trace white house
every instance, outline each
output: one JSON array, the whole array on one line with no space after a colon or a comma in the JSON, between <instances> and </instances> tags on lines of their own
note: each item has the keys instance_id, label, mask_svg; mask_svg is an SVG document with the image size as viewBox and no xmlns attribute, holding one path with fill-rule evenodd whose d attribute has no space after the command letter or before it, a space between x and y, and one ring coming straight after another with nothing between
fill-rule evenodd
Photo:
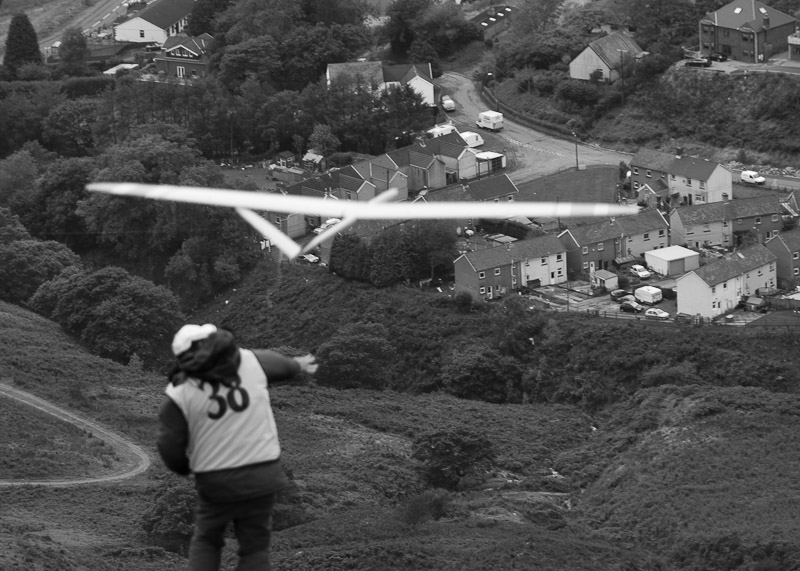
<instances>
[{"instance_id":1,"label":"white house","mask_svg":"<svg viewBox=\"0 0 800 571\"><path fill-rule=\"evenodd\" d=\"M426 105L436 107L436 101L430 63L419 64L386 65L379 61L365 61L363 62L353 62L329 64L326 71L326 79L329 89L334 81L346 82L354 86L362 86L373 92L379 92L403 85L409 85L419 94Z\"/></svg>"},{"instance_id":2,"label":"white house","mask_svg":"<svg viewBox=\"0 0 800 571\"><path fill-rule=\"evenodd\" d=\"M634 61L640 59L645 53L627 33L619 31L607 35L592 42L575 58L569 64L571 79L589 80L593 78L607 82L613 82L620 78L620 70L624 71L626 64L633 66Z\"/></svg>"},{"instance_id":3,"label":"white house","mask_svg":"<svg viewBox=\"0 0 800 571\"><path fill-rule=\"evenodd\" d=\"M170 36L174 36L184 31L188 23L189 18L196 0L155 0L133 18L115 26L114 31L115 40L123 42L154 43L162 46Z\"/></svg>"},{"instance_id":4,"label":"white house","mask_svg":"<svg viewBox=\"0 0 800 571\"><path fill-rule=\"evenodd\" d=\"M677 278L677 312L711 318L724 314L735 308L742 299L756 294L758 288L776 286L776 256L761 244L736 251Z\"/></svg>"}]
</instances>

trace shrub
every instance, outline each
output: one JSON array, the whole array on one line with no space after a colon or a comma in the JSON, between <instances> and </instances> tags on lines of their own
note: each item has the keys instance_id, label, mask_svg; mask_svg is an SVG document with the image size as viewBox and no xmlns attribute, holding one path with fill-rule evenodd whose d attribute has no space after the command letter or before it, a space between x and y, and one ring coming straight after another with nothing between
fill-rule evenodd
<instances>
[{"instance_id":1,"label":"shrub","mask_svg":"<svg viewBox=\"0 0 800 571\"><path fill-rule=\"evenodd\" d=\"M443 430L420 435L412 442L412 457L424 464L423 476L430 485L447 489L456 489L464 477L480 477L489 467L495 456L492 444L483 434L466 429L462 428L453 430Z\"/></svg>"},{"instance_id":2,"label":"shrub","mask_svg":"<svg viewBox=\"0 0 800 571\"><path fill-rule=\"evenodd\" d=\"M399 509L399 515L402 523L409 527L413 527L432 519L436 521L447 515L450 501L450 496L447 492L440 490L431 490L409 497Z\"/></svg>"}]
</instances>

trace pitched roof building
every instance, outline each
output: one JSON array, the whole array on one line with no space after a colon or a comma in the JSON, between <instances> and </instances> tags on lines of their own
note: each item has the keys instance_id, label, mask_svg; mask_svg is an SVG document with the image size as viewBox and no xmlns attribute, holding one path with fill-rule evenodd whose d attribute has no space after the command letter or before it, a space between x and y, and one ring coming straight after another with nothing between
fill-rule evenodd
<instances>
[{"instance_id":1,"label":"pitched roof building","mask_svg":"<svg viewBox=\"0 0 800 571\"><path fill-rule=\"evenodd\" d=\"M569 64L571 78L586 80L595 79L612 83L618 79L624 70L626 63L631 66L634 61L644 57L645 53L627 32L617 31L593 41L576 57Z\"/></svg>"},{"instance_id":2,"label":"pitched roof building","mask_svg":"<svg viewBox=\"0 0 800 571\"><path fill-rule=\"evenodd\" d=\"M164 44L169 37L182 33L188 24L189 17L194 7L195 0L155 0L134 17L115 26L115 37L117 41Z\"/></svg>"}]
</instances>

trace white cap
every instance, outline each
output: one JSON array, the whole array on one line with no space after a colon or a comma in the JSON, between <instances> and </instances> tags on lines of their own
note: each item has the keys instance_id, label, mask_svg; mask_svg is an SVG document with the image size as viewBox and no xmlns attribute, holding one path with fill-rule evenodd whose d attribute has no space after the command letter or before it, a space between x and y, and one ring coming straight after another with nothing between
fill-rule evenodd
<instances>
[{"instance_id":1,"label":"white cap","mask_svg":"<svg viewBox=\"0 0 800 571\"><path fill-rule=\"evenodd\" d=\"M217 331L216 325L210 324L198 325L192 324L186 324L174 336L172 344L173 355L177 356L189 349L194 341L205 339Z\"/></svg>"}]
</instances>

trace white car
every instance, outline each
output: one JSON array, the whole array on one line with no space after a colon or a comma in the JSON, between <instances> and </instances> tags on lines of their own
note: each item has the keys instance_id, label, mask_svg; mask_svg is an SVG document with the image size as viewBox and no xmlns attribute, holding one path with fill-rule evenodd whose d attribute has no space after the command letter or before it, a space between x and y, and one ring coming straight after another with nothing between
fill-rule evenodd
<instances>
[{"instance_id":1,"label":"white car","mask_svg":"<svg viewBox=\"0 0 800 571\"><path fill-rule=\"evenodd\" d=\"M747 170L741 172L740 178L740 182L747 184L752 184L761 185L765 184L766 180L763 176L759 175L756 171L751 171Z\"/></svg>"},{"instance_id":2,"label":"white car","mask_svg":"<svg viewBox=\"0 0 800 571\"><path fill-rule=\"evenodd\" d=\"M641 265L635 264L630 267L630 273L635 276L641 279L645 279L651 277L651 272Z\"/></svg>"},{"instance_id":3,"label":"white car","mask_svg":"<svg viewBox=\"0 0 800 571\"><path fill-rule=\"evenodd\" d=\"M300 259L309 263L318 263L319 261L319 257L315 255L311 254L306 254L301 256L300 255Z\"/></svg>"},{"instance_id":4,"label":"white car","mask_svg":"<svg viewBox=\"0 0 800 571\"><path fill-rule=\"evenodd\" d=\"M664 320L669 319L670 315L669 313L659 308L650 308L645 311L645 317L649 319Z\"/></svg>"},{"instance_id":5,"label":"white car","mask_svg":"<svg viewBox=\"0 0 800 571\"><path fill-rule=\"evenodd\" d=\"M455 111L455 102L451 97L447 95L442 95L441 100L442 108L446 111Z\"/></svg>"}]
</instances>

